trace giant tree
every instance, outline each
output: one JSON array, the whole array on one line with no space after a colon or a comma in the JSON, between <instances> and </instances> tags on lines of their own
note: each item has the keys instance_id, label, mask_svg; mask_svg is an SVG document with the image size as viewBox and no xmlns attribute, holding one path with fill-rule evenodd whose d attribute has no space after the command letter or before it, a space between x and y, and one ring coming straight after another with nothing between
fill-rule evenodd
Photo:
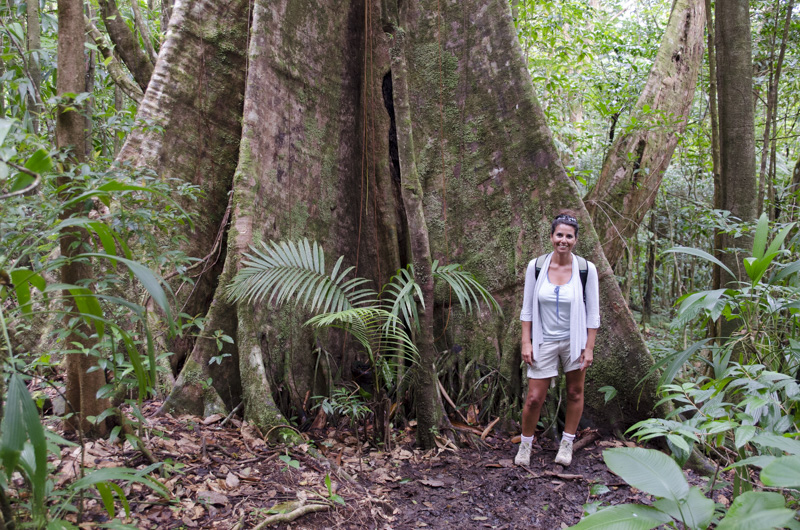
<instances>
[{"instance_id":1,"label":"giant tree","mask_svg":"<svg viewBox=\"0 0 800 530\"><path fill-rule=\"evenodd\" d=\"M167 35L139 116L161 125L132 134L121 158L153 168L163 176L201 184L208 193L194 209L204 213L184 248L202 261L202 272L188 300L180 295L191 312L204 314L206 334L181 347L187 358L164 408L202 414L244 400L246 418L267 430L283 422L281 410L307 411L307 397L326 391L324 373L346 377L360 352L336 339L324 343L301 325L307 316L295 309L277 309L267 302L231 304L224 291L251 245L274 239L313 238L380 285L399 268L419 259L418 231L426 232L431 259L461 262L479 278L505 308L506 320L486 313L471 317L448 311L447 292L434 293L437 362L417 384L432 386L450 370L471 378L487 365L498 385L486 408L494 413L514 404L521 390L519 307L526 263L547 248L549 220L559 208L575 208L584 224L579 250L598 264L603 302L603 324L594 371L588 375L587 416L605 427L649 416L654 403L651 383L635 389L631 384L645 375L653 362L623 300L576 188L564 172L524 63L507 3L501 0L450 3L429 1L399 2L401 17L395 18L386 2L362 1L256 0L251 9L244 0L176 2ZM219 329L236 339L229 358L211 368L210 361L218 352L207 331ZM611 384L619 390L618 406L606 407L596 389ZM421 212L411 212L410 192L420 201ZM415 189L414 166L420 181Z\"/></svg>"},{"instance_id":2,"label":"giant tree","mask_svg":"<svg viewBox=\"0 0 800 530\"><path fill-rule=\"evenodd\" d=\"M662 180L680 136L685 129L694 95L699 69L703 56L703 35L705 9L703 0L675 0L657 55L631 116L631 125L615 139L604 160L598 180L584 199L602 243L605 255L612 266L622 257L627 240L636 233L647 212L654 203Z\"/></svg>"}]
</instances>

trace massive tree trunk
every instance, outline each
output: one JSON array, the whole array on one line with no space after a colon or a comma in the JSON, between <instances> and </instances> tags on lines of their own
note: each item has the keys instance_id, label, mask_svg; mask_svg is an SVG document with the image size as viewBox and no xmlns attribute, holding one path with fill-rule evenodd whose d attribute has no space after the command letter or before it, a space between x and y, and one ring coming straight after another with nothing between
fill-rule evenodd
<instances>
[{"instance_id":1,"label":"massive tree trunk","mask_svg":"<svg viewBox=\"0 0 800 530\"><path fill-rule=\"evenodd\" d=\"M751 39L748 0L730 0L716 3L715 7L717 75L719 94L720 141L721 157L722 209L729 210L734 217L742 221L754 221L757 215L757 190L755 164L755 139ZM737 248L750 250L751 237L746 236L736 237L724 233L722 247L728 250L721 259L737 276L738 281L747 279Z\"/></svg>"},{"instance_id":2,"label":"massive tree trunk","mask_svg":"<svg viewBox=\"0 0 800 530\"><path fill-rule=\"evenodd\" d=\"M617 137L604 161L598 181L586 196L585 201L609 262L613 267L622 256L627 240L636 233L644 217L654 202L662 180L680 135L685 129L694 95L699 69L703 56L704 0L675 0L658 53L632 115L636 120L629 131Z\"/></svg>"},{"instance_id":3,"label":"massive tree trunk","mask_svg":"<svg viewBox=\"0 0 800 530\"><path fill-rule=\"evenodd\" d=\"M604 324L596 350L598 361L587 379L587 417L602 426L635 421L652 413L654 386L633 387L653 363L618 288L577 191L563 170L524 64L507 3L502 0L437 4L432 0L403 3L405 76L391 60L392 37L384 32L381 1L256 0L252 8L249 48L230 46L234 40L197 42L202 33L184 29L202 21L210 27L247 27L247 3L230 0L226 11L211 2L176 3L170 30L141 110L145 117L166 120L164 136L151 131L134 135L122 154L167 175L201 183L211 191L199 209L218 215L227 203L225 193L232 187L233 194L224 270L210 269L195 308L208 307L206 330L222 329L235 338L239 364L225 360L222 365L241 375L241 392L214 379L215 394L202 387L214 341L198 341L165 407L202 413L222 397L243 395L246 417L267 430L281 423L284 414L292 410L301 418L310 405L307 398L325 391L323 372L348 374L357 351L313 337L302 324L308 315L264 303L230 305L223 293L249 246L265 240L308 237L319 241L331 256L343 255L359 274L382 284L399 267L418 257L408 195L413 182L409 159L416 161L423 211L432 259L460 262L477 275L503 305L505 317L483 313L468 318L457 312L446 318L447 293L438 293L432 308L442 313L436 320L440 366L427 366L427 386L456 371L471 385L488 370L496 386L482 406L492 414L508 410L521 391L519 307L526 263L548 247L549 221L559 208L575 208L582 220L580 251L598 264ZM244 75L244 61L225 72L229 101L220 100L214 120L195 120L207 107L190 97L205 82L219 82L219 50L249 50L243 110L233 95ZM240 137L236 171L228 164L197 173L199 132L207 142L217 142L227 158ZM187 251L198 258L208 254L217 225L205 219ZM616 407L606 407L597 387L611 384L619 390ZM407 95L394 94L393 80L405 79ZM241 134L235 136L234 117L241 116ZM203 67L215 76L197 79ZM413 145L400 137L413 130ZM395 108L407 98L408 111Z\"/></svg>"},{"instance_id":4,"label":"massive tree trunk","mask_svg":"<svg viewBox=\"0 0 800 530\"><path fill-rule=\"evenodd\" d=\"M163 178L200 186L205 194L198 202L182 205L198 215L183 247L186 254L201 260L189 273L194 279L194 285L175 285L181 311L192 316L206 316L205 333L193 330L198 336L172 341L168 346L176 373L184 368L176 387L188 389L176 406L197 413L207 413L221 406L221 396L230 407L237 405L241 393L237 370L228 369L228 365L238 367L237 349L233 347L223 351L232 355L220 364L209 366L209 357L219 354L214 340L209 337L218 329L231 336L236 334L236 316L222 298L211 304L225 257L224 233L228 217L226 213L233 174L237 164L241 126L249 19L248 0L192 1L176 1L167 39L161 48L158 62L137 117L147 126L132 133L119 156L122 161L154 170ZM206 383L210 376L214 380L211 388ZM174 271L163 271L166 276Z\"/></svg>"}]
</instances>

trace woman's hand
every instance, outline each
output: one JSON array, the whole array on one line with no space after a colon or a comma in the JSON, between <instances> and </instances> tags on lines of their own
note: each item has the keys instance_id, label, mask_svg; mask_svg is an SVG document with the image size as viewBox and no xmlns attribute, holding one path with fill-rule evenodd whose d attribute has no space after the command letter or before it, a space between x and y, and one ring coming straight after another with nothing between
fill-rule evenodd
<instances>
[{"instance_id":1,"label":"woman's hand","mask_svg":"<svg viewBox=\"0 0 800 530\"><path fill-rule=\"evenodd\" d=\"M521 352L523 361L528 365L532 365L533 361L532 356L532 343L529 341L525 341L522 343Z\"/></svg>"},{"instance_id":2,"label":"woman's hand","mask_svg":"<svg viewBox=\"0 0 800 530\"><path fill-rule=\"evenodd\" d=\"M580 358L581 364L581 370L584 370L591 366L593 362L593 348L587 347L582 353Z\"/></svg>"}]
</instances>

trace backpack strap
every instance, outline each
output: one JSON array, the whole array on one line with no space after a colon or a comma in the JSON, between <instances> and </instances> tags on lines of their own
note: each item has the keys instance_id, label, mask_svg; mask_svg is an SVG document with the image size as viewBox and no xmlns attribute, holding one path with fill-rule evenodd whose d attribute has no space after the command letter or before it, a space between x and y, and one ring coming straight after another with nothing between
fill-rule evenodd
<instances>
[{"instance_id":1,"label":"backpack strap","mask_svg":"<svg viewBox=\"0 0 800 530\"><path fill-rule=\"evenodd\" d=\"M582 285L584 304L586 300L586 286L588 278L588 262L583 256L576 256L579 267L579 274ZM549 254L544 254L537 257L535 261L535 279L537 279L546 259Z\"/></svg>"}]
</instances>

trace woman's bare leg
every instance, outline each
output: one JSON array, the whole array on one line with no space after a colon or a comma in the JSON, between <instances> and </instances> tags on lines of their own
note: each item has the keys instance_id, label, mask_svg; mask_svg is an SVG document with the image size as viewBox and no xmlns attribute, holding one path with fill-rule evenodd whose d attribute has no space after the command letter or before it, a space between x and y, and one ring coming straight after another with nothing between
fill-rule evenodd
<instances>
[{"instance_id":1,"label":"woman's bare leg","mask_svg":"<svg viewBox=\"0 0 800 530\"><path fill-rule=\"evenodd\" d=\"M522 414L522 435L527 437L535 434L537 424L539 420L541 409L545 400L548 389L550 385L550 378L545 379L528 379L528 387Z\"/></svg>"},{"instance_id":2,"label":"woman's bare leg","mask_svg":"<svg viewBox=\"0 0 800 530\"><path fill-rule=\"evenodd\" d=\"M566 415L564 432L571 434L575 434L577 430L582 414L584 406L584 392L585 370L574 370L566 373L567 401ZM523 433L525 423L523 421Z\"/></svg>"}]
</instances>

